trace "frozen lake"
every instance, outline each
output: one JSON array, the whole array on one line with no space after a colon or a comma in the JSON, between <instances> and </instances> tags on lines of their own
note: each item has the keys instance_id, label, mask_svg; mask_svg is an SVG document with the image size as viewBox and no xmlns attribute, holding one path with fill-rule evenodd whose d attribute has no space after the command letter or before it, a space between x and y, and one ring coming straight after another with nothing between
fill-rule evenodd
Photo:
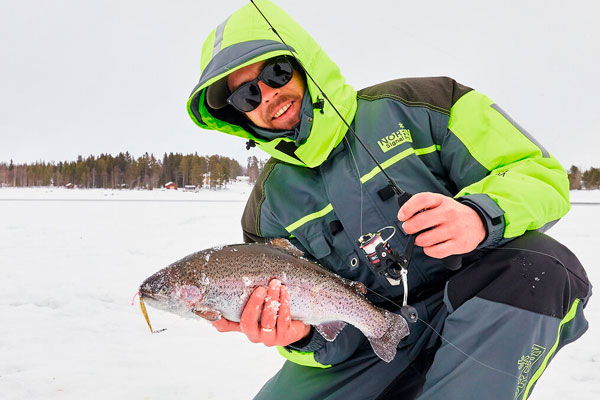
<instances>
[{"instance_id":1,"label":"frozen lake","mask_svg":"<svg viewBox=\"0 0 600 400\"><path fill-rule=\"evenodd\" d=\"M169 328L166 332L151 336L137 304L131 306L132 298L142 280L159 269L192 252L216 245L242 241L239 221L251 187L240 181L221 191L202 190L198 193L155 191L69 190L59 188L0 188L0 399L166 399L190 397L201 399L242 399L251 397L284 361L275 350L249 343L241 334L220 334L208 323L185 320L176 316L149 309L153 329ZM585 311L592 326L583 338L560 351L538 383L531 399L561 399L594 400L600 397L600 304L594 296ZM568 246L577 254L598 289L600 274L595 249L600 243L600 191L572 193L573 210L548 233Z\"/></svg>"}]
</instances>

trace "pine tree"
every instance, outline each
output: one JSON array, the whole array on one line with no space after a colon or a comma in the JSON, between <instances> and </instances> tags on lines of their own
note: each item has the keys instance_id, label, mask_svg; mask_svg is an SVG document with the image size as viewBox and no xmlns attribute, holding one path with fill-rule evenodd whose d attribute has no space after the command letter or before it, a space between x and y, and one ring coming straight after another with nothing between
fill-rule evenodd
<instances>
[{"instance_id":1,"label":"pine tree","mask_svg":"<svg viewBox=\"0 0 600 400\"><path fill-rule=\"evenodd\" d=\"M188 183L191 166L191 160L189 156L183 156L179 164L178 168L179 174L182 178L181 183L181 187L183 187Z\"/></svg>"},{"instance_id":2,"label":"pine tree","mask_svg":"<svg viewBox=\"0 0 600 400\"><path fill-rule=\"evenodd\" d=\"M190 183L199 187L202 187L204 182L204 174L206 171L206 161L203 157L199 157L196 153L192 159L192 165L190 173Z\"/></svg>"},{"instance_id":3,"label":"pine tree","mask_svg":"<svg viewBox=\"0 0 600 400\"><path fill-rule=\"evenodd\" d=\"M593 167L583 173L582 179L583 183L587 190L588 189L596 189L600 187L600 169Z\"/></svg>"},{"instance_id":4,"label":"pine tree","mask_svg":"<svg viewBox=\"0 0 600 400\"><path fill-rule=\"evenodd\" d=\"M577 190L581 189L581 186L582 174L580 170L577 166L573 165L572 165L570 169L568 174L570 189L573 190Z\"/></svg>"},{"instance_id":5,"label":"pine tree","mask_svg":"<svg viewBox=\"0 0 600 400\"><path fill-rule=\"evenodd\" d=\"M248 157L247 171L250 183L255 183L258 177L259 173L259 163L256 157L254 156L250 156L252 157Z\"/></svg>"}]
</instances>

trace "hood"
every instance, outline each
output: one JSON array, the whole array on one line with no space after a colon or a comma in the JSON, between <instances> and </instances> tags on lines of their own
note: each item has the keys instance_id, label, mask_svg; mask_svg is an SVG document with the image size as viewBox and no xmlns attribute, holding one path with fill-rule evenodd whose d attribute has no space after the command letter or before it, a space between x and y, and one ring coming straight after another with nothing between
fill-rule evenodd
<instances>
[{"instance_id":1,"label":"hood","mask_svg":"<svg viewBox=\"0 0 600 400\"><path fill-rule=\"evenodd\" d=\"M291 138L285 137L269 140L257 136L249 126L247 120L229 106L219 110L214 110L207 105L205 99L206 88L239 68L280 55L290 55L289 51L251 2L234 13L212 31L204 42L202 49L200 80L191 93L187 104L188 114L197 125L204 129L215 130L254 141L258 147L277 159L293 164L308 167L316 167L325 161L331 152L342 140L347 128L330 104L326 100L322 109L315 109L313 118L303 119L300 124L310 124L310 132L304 141L297 143ZM356 92L345 80L336 64L327 56L310 35L306 32L285 12L268 0L254 0L256 4L291 49L304 70L310 74L346 120L352 122L356 109ZM307 78L307 89L313 104L323 101L323 97L311 79ZM301 126L300 130L307 131L309 127Z\"/></svg>"}]
</instances>

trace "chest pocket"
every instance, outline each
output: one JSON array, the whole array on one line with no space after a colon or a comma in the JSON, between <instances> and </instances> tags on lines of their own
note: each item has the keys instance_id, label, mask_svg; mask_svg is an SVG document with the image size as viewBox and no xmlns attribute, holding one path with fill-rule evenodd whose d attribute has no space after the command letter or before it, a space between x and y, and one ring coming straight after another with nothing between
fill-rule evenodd
<instances>
[{"instance_id":1,"label":"chest pocket","mask_svg":"<svg viewBox=\"0 0 600 400\"><path fill-rule=\"evenodd\" d=\"M319 233L308 239L311 254L315 257L319 259L323 259L328 256L332 254L331 246L327 242L323 234Z\"/></svg>"},{"instance_id":2,"label":"chest pocket","mask_svg":"<svg viewBox=\"0 0 600 400\"><path fill-rule=\"evenodd\" d=\"M326 267L330 270L348 279L355 280L358 278L359 260L353 249L348 247L348 243L344 243L344 233L340 232L332 238L327 237L323 232L316 232L307 239L309 248L307 250L317 259L319 263Z\"/></svg>"}]
</instances>

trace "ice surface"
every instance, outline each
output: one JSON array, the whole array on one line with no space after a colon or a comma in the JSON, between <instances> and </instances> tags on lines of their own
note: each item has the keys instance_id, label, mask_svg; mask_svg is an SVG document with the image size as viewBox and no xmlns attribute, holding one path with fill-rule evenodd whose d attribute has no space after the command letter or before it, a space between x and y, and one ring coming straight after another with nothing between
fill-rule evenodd
<instances>
[{"instance_id":1,"label":"ice surface","mask_svg":"<svg viewBox=\"0 0 600 400\"><path fill-rule=\"evenodd\" d=\"M225 190L192 192L37 189L0 188L0 399L162 399L181 398L216 399L249 399L284 363L275 349L249 343L241 334L220 334L208 323L185 319L154 309L147 309L154 326L169 329L161 334L151 335L138 306L131 307L131 295L149 275L190 253L223 243L241 243L242 239L239 221L251 188L245 183L237 183ZM590 400L600 398L600 301L593 297L585 311L591 328L580 340L563 348L551 363L531 396L532 400L563 399ZM573 249L586 268L591 279L599 288L600 271L596 249L600 240L600 205L578 205L548 233ZM600 204L600 192L573 192L572 201Z\"/></svg>"}]
</instances>

